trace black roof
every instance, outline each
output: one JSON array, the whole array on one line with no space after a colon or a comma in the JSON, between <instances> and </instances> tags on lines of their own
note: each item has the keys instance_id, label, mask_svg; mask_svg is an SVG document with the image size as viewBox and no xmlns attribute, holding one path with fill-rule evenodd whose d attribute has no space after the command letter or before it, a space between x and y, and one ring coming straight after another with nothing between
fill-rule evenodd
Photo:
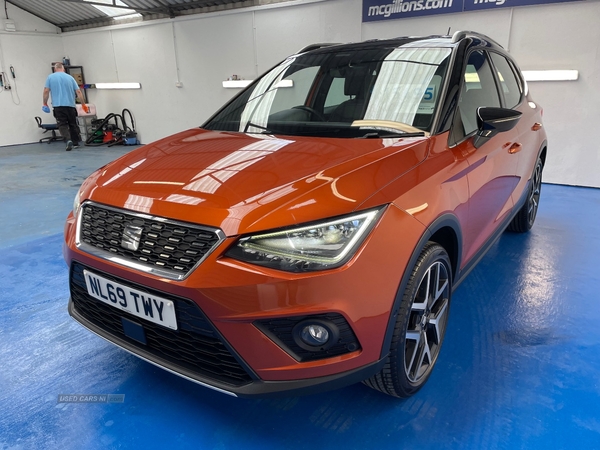
<instances>
[{"instance_id":1,"label":"black roof","mask_svg":"<svg viewBox=\"0 0 600 450\"><path fill-rule=\"evenodd\" d=\"M312 44L301 49L296 53L313 52L317 53L319 52L328 53L333 51L338 52L346 50L350 50L354 51L371 49L394 48L417 42L424 47L454 47L467 39L472 46L481 46L499 49L503 49L503 47L491 38L483 34L472 31L457 31L452 36L446 35L412 36L399 37L388 39L376 39L353 43L340 44L330 43L320 43Z\"/></svg>"}]
</instances>

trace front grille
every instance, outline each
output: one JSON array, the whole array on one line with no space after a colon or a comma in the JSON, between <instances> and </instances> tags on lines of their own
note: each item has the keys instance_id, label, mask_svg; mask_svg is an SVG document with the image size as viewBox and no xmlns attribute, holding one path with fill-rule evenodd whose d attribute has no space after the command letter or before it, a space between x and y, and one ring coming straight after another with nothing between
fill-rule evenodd
<instances>
[{"instance_id":1,"label":"front grille","mask_svg":"<svg viewBox=\"0 0 600 450\"><path fill-rule=\"evenodd\" d=\"M269 319L256 321L255 325L264 333L293 357L297 360L303 362L321 359L336 356L357 350L361 348L354 332L344 317L337 313L328 313L306 316L301 316ZM336 326L339 332L338 340L332 346L325 350L316 350L312 351L304 349L297 344L294 338L293 330L296 325L306 319L316 319L331 323Z\"/></svg>"},{"instance_id":2,"label":"front grille","mask_svg":"<svg viewBox=\"0 0 600 450\"><path fill-rule=\"evenodd\" d=\"M190 300L151 290L98 271L99 275L118 283L170 300L174 303L179 330L172 330L138 318L126 312L112 307L88 295L83 272L84 266L74 261L71 268L70 284L71 296L76 312L101 329L155 356L158 362L166 362L169 367L176 366L210 379L236 386L240 386L251 382L252 378L228 349L214 327L195 303ZM126 336L123 330L121 316L142 325L145 333L147 344L142 344Z\"/></svg>"},{"instance_id":3,"label":"front grille","mask_svg":"<svg viewBox=\"0 0 600 450\"><path fill-rule=\"evenodd\" d=\"M82 205L79 218L77 246L83 251L135 268L145 268L150 272L178 280L185 278L223 239L224 235L221 230L192 224L179 222L117 209L88 202ZM126 227L134 227L141 230L137 249L123 248L122 243Z\"/></svg>"}]
</instances>

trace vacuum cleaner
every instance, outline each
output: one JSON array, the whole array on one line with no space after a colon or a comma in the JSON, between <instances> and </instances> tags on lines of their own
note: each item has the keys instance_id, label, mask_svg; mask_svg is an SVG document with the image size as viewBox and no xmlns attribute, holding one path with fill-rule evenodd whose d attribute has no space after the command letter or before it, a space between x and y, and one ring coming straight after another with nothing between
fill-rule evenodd
<instances>
[{"instance_id":1,"label":"vacuum cleaner","mask_svg":"<svg viewBox=\"0 0 600 450\"><path fill-rule=\"evenodd\" d=\"M110 147L118 144L125 145L137 145L141 142L137 139L137 134L135 130L135 123L131 112L127 109L123 109L121 114L110 113L104 119L97 119L92 121L92 131L85 142L85 146L99 146L106 145ZM127 123L126 116L128 114L131 126Z\"/></svg>"}]
</instances>

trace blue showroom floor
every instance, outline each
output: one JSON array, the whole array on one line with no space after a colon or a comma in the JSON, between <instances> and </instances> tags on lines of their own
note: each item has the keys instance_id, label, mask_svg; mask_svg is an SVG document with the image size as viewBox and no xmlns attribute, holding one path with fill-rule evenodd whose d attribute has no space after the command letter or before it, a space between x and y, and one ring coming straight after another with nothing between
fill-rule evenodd
<instances>
[{"instance_id":1,"label":"blue showroom floor","mask_svg":"<svg viewBox=\"0 0 600 450\"><path fill-rule=\"evenodd\" d=\"M81 149L66 153L61 143L0 147L0 413L0 449L127 449L152 448L243 449L600 449L600 238L599 234L600 190L544 184L541 205L535 229L525 235L505 233L454 294L449 328L439 361L427 385L412 399L400 400L384 396L361 384L319 395L262 400L236 399L188 382L138 359L86 331L67 315L68 271L61 254L62 226L80 182L94 169L132 149L127 147ZM60 394L121 394L121 403L58 403Z\"/></svg>"}]
</instances>

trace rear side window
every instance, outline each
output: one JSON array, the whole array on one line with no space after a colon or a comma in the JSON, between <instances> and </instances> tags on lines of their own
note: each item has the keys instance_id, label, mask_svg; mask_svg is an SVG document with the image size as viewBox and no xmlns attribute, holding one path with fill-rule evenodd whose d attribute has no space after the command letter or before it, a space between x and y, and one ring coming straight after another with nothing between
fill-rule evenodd
<instances>
[{"instance_id":1,"label":"rear side window","mask_svg":"<svg viewBox=\"0 0 600 450\"><path fill-rule=\"evenodd\" d=\"M504 97L506 106L508 108L513 108L520 103L522 93L517 79L511 66L505 57L491 52L491 58L496 69L498 77Z\"/></svg>"}]
</instances>

